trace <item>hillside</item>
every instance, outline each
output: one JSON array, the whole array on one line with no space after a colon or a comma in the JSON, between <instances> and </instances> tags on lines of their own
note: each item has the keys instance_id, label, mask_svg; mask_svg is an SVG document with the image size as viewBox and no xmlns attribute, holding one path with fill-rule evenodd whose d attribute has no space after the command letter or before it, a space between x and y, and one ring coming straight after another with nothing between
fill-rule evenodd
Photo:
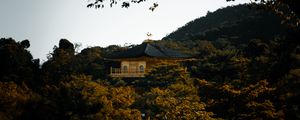
<instances>
[{"instance_id":1,"label":"hillside","mask_svg":"<svg viewBox=\"0 0 300 120\"><path fill-rule=\"evenodd\" d=\"M291 29L285 30L279 19L270 12L250 9L245 5L240 5L221 9L188 23L160 41L147 41L148 44L124 46L111 45L107 47L87 47L80 52L76 51L76 46L67 39L61 39L58 45L53 46L53 51L48 54L48 60L41 65L38 59L34 59L29 51L30 41L26 40L18 42L11 38L0 38L0 120L97 120L101 119L116 120L152 120L168 119L203 120L236 119L240 120L259 119L267 120L288 119L295 120L300 119L300 106L299 102L300 96L300 51L299 32ZM136 70L140 69L138 74L145 73L144 77L137 78L113 77L111 73L115 63L117 63L120 71L116 74L122 74L121 65L123 60L128 63L123 69L125 74L131 73L127 66L136 66ZM194 56L190 59L178 59L181 55L176 53L173 49ZM147 72L147 68L151 65L151 69ZM122 60L121 57L131 57ZM109 59L117 56L118 59ZM143 63L141 69L139 62ZM168 55L168 59L163 58Z\"/></svg>"},{"instance_id":2,"label":"hillside","mask_svg":"<svg viewBox=\"0 0 300 120\"><path fill-rule=\"evenodd\" d=\"M170 34L163 38L163 40L176 41L197 40L201 40L216 41L225 39L232 42L235 44L247 43L249 40L254 39L270 40L277 36L281 35L285 33L284 27L281 25L280 20L275 14L268 11L256 8L258 6L252 6L243 4L245 5L232 6L224 8L219 9L214 12L208 12L206 16L202 17L196 19L191 21Z\"/></svg>"}]
</instances>

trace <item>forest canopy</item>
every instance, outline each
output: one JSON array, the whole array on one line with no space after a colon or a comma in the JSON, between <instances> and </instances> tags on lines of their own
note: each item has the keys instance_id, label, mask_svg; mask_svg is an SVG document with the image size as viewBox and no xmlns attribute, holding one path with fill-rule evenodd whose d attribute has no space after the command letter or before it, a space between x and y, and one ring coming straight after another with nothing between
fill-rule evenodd
<instances>
[{"instance_id":1,"label":"forest canopy","mask_svg":"<svg viewBox=\"0 0 300 120\"><path fill-rule=\"evenodd\" d=\"M300 73L300 56L299 33L281 22L283 18L279 16L272 10L252 9L258 6L247 4L222 8L203 17L193 20L156 43L192 56L192 60L175 63L168 62L155 66L145 77L132 79L120 78L113 78L109 76L107 57L116 52L127 50L133 47L112 45L107 47L88 47L77 53L74 44L66 39L61 39L58 45L53 46L53 50L48 56L48 60L41 64L38 59L34 59L28 49L30 45L30 40L17 41L11 38L0 38L0 119L7 120L25 119L50 120L69 120L126 119L130 120L153 119L284 119L300 119L299 103L300 87L299 81Z\"/></svg>"}]
</instances>

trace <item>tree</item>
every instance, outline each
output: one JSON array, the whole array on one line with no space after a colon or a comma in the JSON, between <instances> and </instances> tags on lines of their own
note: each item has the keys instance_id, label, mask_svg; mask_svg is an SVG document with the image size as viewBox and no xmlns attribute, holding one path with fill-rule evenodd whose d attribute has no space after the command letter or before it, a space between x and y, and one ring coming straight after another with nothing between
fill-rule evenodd
<instances>
[{"instance_id":1,"label":"tree","mask_svg":"<svg viewBox=\"0 0 300 120\"><path fill-rule=\"evenodd\" d=\"M9 82L1 82L0 80L0 119L8 120L13 119L22 119L22 116L27 112L26 107L28 104L28 102L32 100L34 95L31 89L27 88L29 87L24 84L22 85L17 85L17 84L11 81Z\"/></svg>"},{"instance_id":2,"label":"tree","mask_svg":"<svg viewBox=\"0 0 300 120\"><path fill-rule=\"evenodd\" d=\"M189 77L189 75L185 68L177 64L173 64L169 63L169 64L160 65L153 68L153 70L146 76L145 80L140 80L145 82L147 86L142 89L146 91L137 99L135 106L145 113L145 116L148 120L149 118L154 119L214 119L213 117L214 113L206 111L206 104L200 101L200 96L198 96L198 91L194 84L194 79Z\"/></svg>"},{"instance_id":3,"label":"tree","mask_svg":"<svg viewBox=\"0 0 300 120\"><path fill-rule=\"evenodd\" d=\"M31 47L30 46L30 44L29 40L22 40L24 41L20 41L22 42L20 43L22 47L27 48Z\"/></svg>"},{"instance_id":4,"label":"tree","mask_svg":"<svg viewBox=\"0 0 300 120\"><path fill-rule=\"evenodd\" d=\"M32 56L27 49L30 45L29 41L25 40L21 42L17 42L11 38L1 38L0 41L0 83L0 119L8 120L13 119L26 119L28 114L31 114L34 110L31 105L33 105L36 101L40 100L35 98L40 97L33 91L39 88L39 80L39 74L38 76L39 70L39 62L33 62L39 60L33 60Z\"/></svg>"},{"instance_id":5,"label":"tree","mask_svg":"<svg viewBox=\"0 0 300 120\"><path fill-rule=\"evenodd\" d=\"M10 38L4 39L6 38L1 38L0 41L0 67L1 65L0 72L0 81L9 82L9 81L13 81L19 85L20 85L24 82L27 85L31 86L38 83L37 78L36 80L35 75L39 70L39 63L32 62L35 61L30 53L27 49L30 45L29 41L25 40L20 43L16 42L14 39Z\"/></svg>"},{"instance_id":6,"label":"tree","mask_svg":"<svg viewBox=\"0 0 300 120\"><path fill-rule=\"evenodd\" d=\"M258 2L263 5L264 8L273 10L276 13L281 17L283 18L283 20L282 22L287 24L291 27L297 30L299 30L300 18L299 20L300 15L300 11L298 10L299 4L300 6L300 1L298 0L255 0L253 1ZM228 1L237 1L235 0L225 0ZM249 1L253 2L251 0Z\"/></svg>"},{"instance_id":7,"label":"tree","mask_svg":"<svg viewBox=\"0 0 300 120\"><path fill-rule=\"evenodd\" d=\"M298 16L300 15L300 11L297 10L298 6L300 5L300 1L298 0L254 0L256 3L257 1L260 2L262 4L269 6L273 9L276 10L278 10L281 5L284 4L288 5L289 7L292 11L293 12ZM228 1L236 1L234 0L225 0Z\"/></svg>"},{"instance_id":8,"label":"tree","mask_svg":"<svg viewBox=\"0 0 300 120\"><path fill-rule=\"evenodd\" d=\"M186 85L178 84L174 84L169 87L164 89L165 88L152 88L149 92L145 93L144 97L145 99L145 108L143 109L147 109L148 113L147 114L153 119L210 119L208 120L215 119L212 117L214 113L210 112L206 112L206 104L201 102L199 96L197 96L197 90L193 87Z\"/></svg>"},{"instance_id":9,"label":"tree","mask_svg":"<svg viewBox=\"0 0 300 120\"><path fill-rule=\"evenodd\" d=\"M72 43L65 39L61 39L59 42L59 47L55 46L54 45L53 51L54 52L49 54L48 61L46 61L42 66L42 72L43 82L45 83L49 82L54 83L59 83L58 81L65 75L70 75L76 71L72 68L78 66L73 66L70 64L74 61L75 55L75 51L74 46Z\"/></svg>"},{"instance_id":10,"label":"tree","mask_svg":"<svg viewBox=\"0 0 300 120\"><path fill-rule=\"evenodd\" d=\"M220 84L203 80L199 80L198 86L202 98L201 100L207 103L207 110L210 110L215 113L217 117L220 117L226 119L281 119L285 118L283 111L276 106L274 100L272 100L272 97L275 93L276 88L270 87L268 80L261 80L255 83L251 84L246 84L240 81L236 81L224 83L220 83Z\"/></svg>"},{"instance_id":11,"label":"tree","mask_svg":"<svg viewBox=\"0 0 300 120\"><path fill-rule=\"evenodd\" d=\"M110 1L106 0L92 0L91 2L90 0L87 6L88 8L92 8L92 7L97 9L99 8L103 8L107 5L105 4L109 4L111 8L113 5L120 4L121 2L121 6L122 8L126 8L130 7L131 4L136 4L147 1L145 0L133 0L129 1L121 0L108 0ZM157 3L153 3L153 6L150 7L149 10L154 11L157 6L158 8L158 4Z\"/></svg>"},{"instance_id":12,"label":"tree","mask_svg":"<svg viewBox=\"0 0 300 120\"><path fill-rule=\"evenodd\" d=\"M52 114L53 118L57 117L61 119L95 119L100 116L109 115L113 110L112 101L108 97L109 92L108 91L108 87L95 82L91 80L91 76L82 75L66 75L59 80L59 84L48 84L44 86L42 90L44 98L48 101L48 114Z\"/></svg>"}]
</instances>

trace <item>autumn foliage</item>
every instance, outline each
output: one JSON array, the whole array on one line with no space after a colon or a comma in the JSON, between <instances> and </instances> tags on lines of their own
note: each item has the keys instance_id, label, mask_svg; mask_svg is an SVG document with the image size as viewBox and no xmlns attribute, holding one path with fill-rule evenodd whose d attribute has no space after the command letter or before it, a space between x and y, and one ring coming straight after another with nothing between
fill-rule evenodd
<instances>
[{"instance_id":1,"label":"autumn foliage","mask_svg":"<svg viewBox=\"0 0 300 120\"><path fill-rule=\"evenodd\" d=\"M118 120L167 119L177 119L181 120L200 119L208 120L213 119L300 119L299 103L300 87L299 81L300 73L299 64L300 66L299 32L287 29L286 33L278 35L277 33L269 35L264 34L266 39L254 37L257 33L253 36L243 36L245 41L238 41L240 37L228 36L217 36L224 30L222 29L212 29L199 36L188 35L180 36L181 40L164 40L157 43L179 50L187 54L193 55L193 59L180 62L165 63L153 67L144 78L109 78L108 71L109 62L104 58L116 51L120 51L131 48L112 45L106 48L98 47L86 48L77 53L74 44L65 39L60 40L59 45L54 47L52 52L48 55L48 60L40 65L39 60L33 58L28 49L31 43L27 40L17 42L11 38L0 38L0 120L17 120L21 119L40 120L94 120L103 119L107 120L114 119ZM231 29L240 29L240 33L246 34L245 30L231 25ZM169 38L176 36L178 34L171 34ZM245 24L241 20L240 25Z\"/></svg>"}]
</instances>

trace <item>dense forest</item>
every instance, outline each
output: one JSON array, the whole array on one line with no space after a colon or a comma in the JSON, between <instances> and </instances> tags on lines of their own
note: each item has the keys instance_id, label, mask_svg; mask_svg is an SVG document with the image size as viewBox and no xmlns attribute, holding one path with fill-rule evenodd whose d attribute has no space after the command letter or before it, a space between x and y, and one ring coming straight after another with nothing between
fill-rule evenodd
<instances>
[{"instance_id":1,"label":"dense forest","mask_svg":"<svg viewBox=\"0 0 300 120\"><path fill-rule=\"evenodd\" d=\"M17 120L21 119L40 120L69 120L122 119L128 120L145 119L263 119L300 119L300 107L298 102L300 93L300 57L299 32L290 29L281 22L281 18L271 11L264 9L258 9L256 5L238 5L220 9L214 12L208 12L206 16L194 20L168 35L157 43L193 56L193 60L183 62L179 64L167 63L157 66L143 78L128 79L116 78L109 78L106 58L115 52L122 51L132 48L133 46L122 46L113 45L106 47L92 47L86 48L79 52L75 51L77 46L65 39L61 39L58 45L53 47L53 51L48 56L48 60L41 64L39 59L34 59L29 50L30 40L25 40L18 42L11 38L0 38L0 120Z\"/></svg>"}]
</instances>

